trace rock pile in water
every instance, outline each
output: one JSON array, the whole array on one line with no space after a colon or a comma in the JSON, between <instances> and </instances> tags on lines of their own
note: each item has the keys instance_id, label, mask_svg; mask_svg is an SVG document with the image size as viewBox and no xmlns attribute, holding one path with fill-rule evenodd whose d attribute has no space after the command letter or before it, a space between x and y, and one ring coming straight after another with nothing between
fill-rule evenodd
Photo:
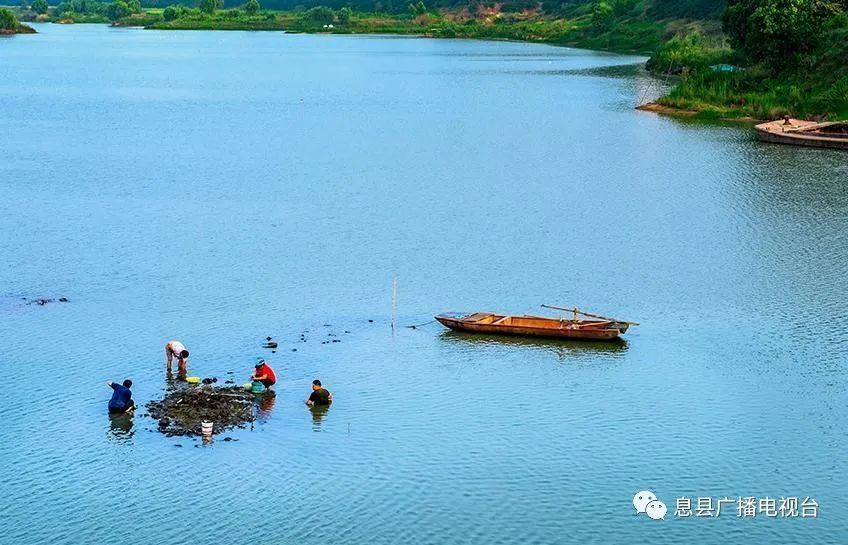
<instances>
[{"instance_id":1,"label":"rock pile in water","mask_svg":"<svg viewBox=\"0 0 848 545\"><path fill-rule=\"evenodd\" d=\"M235 387L214 388L200 387L191 387L170 392L161 400L148 402L147 406L150 416L158 421L158 431L168 436L184 436L201 435L201 422L208 421L213 423L213 433L219 433L234 427L244 427L255 420L254 410L255 396L251 393Z\"/></svg>"}]
</instances>

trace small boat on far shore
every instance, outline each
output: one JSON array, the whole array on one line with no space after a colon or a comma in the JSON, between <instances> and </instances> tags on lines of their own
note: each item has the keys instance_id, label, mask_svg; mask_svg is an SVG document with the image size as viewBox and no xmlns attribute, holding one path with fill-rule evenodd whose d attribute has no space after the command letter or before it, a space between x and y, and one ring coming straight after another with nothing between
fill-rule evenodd
<instances>
[{"instance_id":1,"label":"small boat on far shore","mask_svg":"<svg viewBox=\"0 0 848 545\"><path fill-rule=\"evenodd\" d=\"M511 316L486 312L464 313L451 312L437 315L435 319L450 329L463 332L506 335L595 340L611 340L619 338L632 325L639 325L636 323L588 313L575 308L567 308L541 305L546 308L570 312L573 315L569 318L557 318L523 315L525 316Z\"/></svg>"},{"instance_id":2,"label":"small boat on far shore","mask_svg":"<svg viewBox=\"0 0 848 545\"><path fill-rule=\"evenodd\" d=\"M759 124L755 126L757 137L762 141L766 142L848 150L848 121L821 122L793 119L787 116L783 119Z\"/></svg>"}]
</instances>

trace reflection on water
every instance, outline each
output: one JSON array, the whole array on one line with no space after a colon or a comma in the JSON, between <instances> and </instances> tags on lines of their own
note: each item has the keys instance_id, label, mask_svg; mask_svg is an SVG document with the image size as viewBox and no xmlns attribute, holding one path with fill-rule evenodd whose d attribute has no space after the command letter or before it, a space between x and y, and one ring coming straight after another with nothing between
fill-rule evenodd
<instances>
[{"instance_id":1,"label":"reflection on water","mask_svg":"<svg viewBox=\"0 0 848 545\"><path fill-rule=\"evenodd\" d=\"M256 395L257 401L257 419L263 422L269 420L277 398L275 391L271 390L267 390L266 392Z\"/></svg>"},{"instance_id":2,"label":"reflection on water","mask_svg":"<svg viewBox=\"0 0 848 545\"><path fill-rule=\"evenodd\" d=\"M439 339L447 343L483 347L497 345L552 352L562 357L579 355L583 356L595 354L622 354L627 350L628 344L626 340L603 341L530 337L508 336L476 334L447 330L439 334Z\"/></svg>"},{"instance_id":3,"label":"reflection on water","mask_svg":"<svg viewBox=\"0 0 848 545\"><path fill-rule=\"evenodd\" d=\"M312 417L313 427L312 426L313 431L321 431L321 425L331 406L317 406L317 405L309 408Z\"/></svg>"},{"instance_id":4,"label":"reflection on water","mask_svg":"<svg viewBox=\"0 0 848 545\"><path fill-rule=\"evenodd\" d=\"M593 67L566 69L530 70L522 72L514 71L509 73L521 74L559 76L589 76L624 79L631 79L645 73L643 63L634 63L617 65Z\"/></svg>"},{"instance_id":5,"label":"reflection on water","mask_svg":"<svg viewBox=\"0 0 848 545\"><path fill-rule=\"evenodd\" d=\"M134 425L133 415L126 413L109 413L109 424L112 437L120 442L127 442L133 437L134 433L133 429Z\"/></svg>"},{"instance_id":6,"label":"reflection on water","mask_svg":"<svg viewBox=\"0 0 848 545\"><path fill-rule=\"evenodd\" d=\"M185 384L187 377L187 371L178 371L176 376L171 369L166 369L166 382L171 386L181 382Z\"/></svg>"}]
</instances>

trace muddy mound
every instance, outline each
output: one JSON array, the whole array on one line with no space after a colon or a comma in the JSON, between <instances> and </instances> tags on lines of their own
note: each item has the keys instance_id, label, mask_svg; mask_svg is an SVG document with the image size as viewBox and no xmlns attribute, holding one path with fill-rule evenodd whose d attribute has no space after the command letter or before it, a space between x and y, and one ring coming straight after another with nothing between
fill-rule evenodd
<instances>
[{"instance_id":1,"label":"muddy mound","mask_svg":"<svg viewBox=\"0 0 848 545\"><path fill-rule=\"evenodd\" d=\"M239 388L226 387L222 388L192 387L169 392L161 401L150 401L147 405L150 416L159 421L158 430L168 436L180 436L201 435L201 422L210 421L214 424L213 433L220 433L234 427L244 428L255 420L254 409L256 397L251 393Z\"/></svg>"}]
</instances>

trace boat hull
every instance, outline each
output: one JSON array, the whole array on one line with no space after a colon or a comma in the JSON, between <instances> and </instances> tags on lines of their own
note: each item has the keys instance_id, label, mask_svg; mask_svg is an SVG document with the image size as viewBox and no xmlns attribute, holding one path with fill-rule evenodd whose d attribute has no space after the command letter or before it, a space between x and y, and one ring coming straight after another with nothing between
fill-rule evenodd
<instances>
[{"instance_id":1,"label":"boat hull","mask_svg":"<svg viewBox=\"0 0 848 545\"><path fill-rule=\"evenodd\" d=\"M515 336L609 341L620 338L622 332L618 329L607 327L601 322L591 323L583 327L569 327L570 322L564 321L550 320L551 324L545 324L533 325L533 322L544 320L539 318L527 319L528 324L514 323L481 323L450 315L439 315L434 318L450 329L463 332L483 334Z\"/></svg>"},{"instance_id":2,"label":"boat hull","mask_svg":"<svg viewBox=\"0 0 848 545\"><path fill-rule=\"evenodd\" d=\"M774 121L760 124L755 126L756 135L760 141L780 144L848 150L848 138L827 135L811 130L815 127L821 125L815 122L790 119L790 124L786 125L784 121ZM810 129L807 133L804 129Z\"/></svg>"}]
</instances>

